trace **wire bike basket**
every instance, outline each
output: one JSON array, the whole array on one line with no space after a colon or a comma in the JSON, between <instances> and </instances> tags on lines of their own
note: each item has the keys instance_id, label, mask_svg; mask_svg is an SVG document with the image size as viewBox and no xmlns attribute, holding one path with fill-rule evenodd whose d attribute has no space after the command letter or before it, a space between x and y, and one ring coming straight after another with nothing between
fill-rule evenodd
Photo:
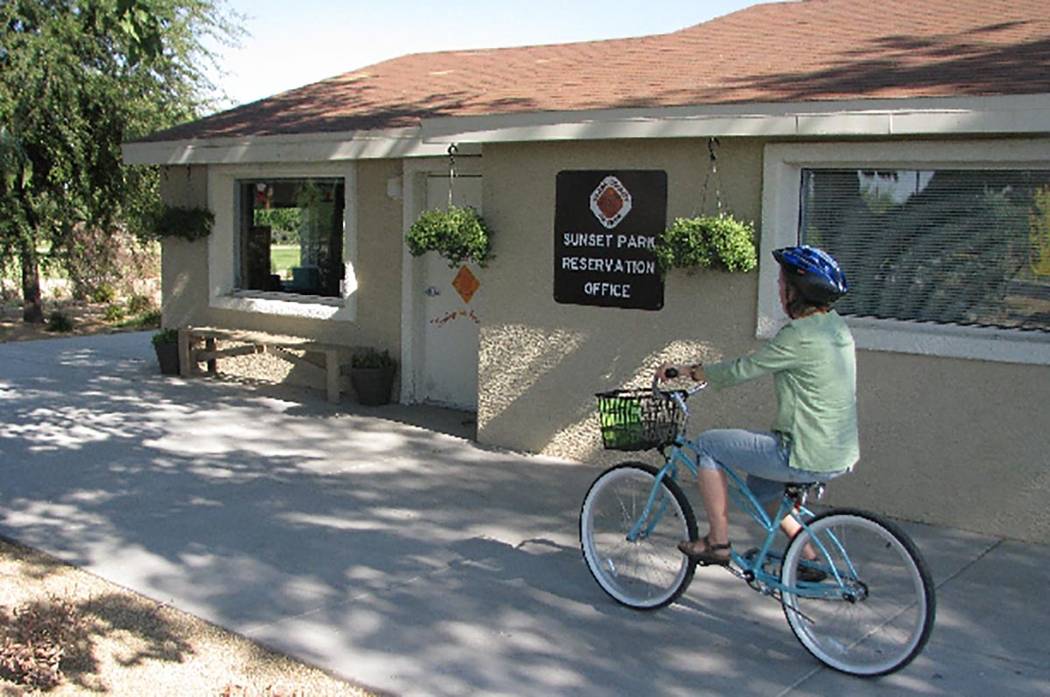
<instances>
[{"instance_id":1,"label":"wire bike basket","mask_svg":"<svg viewBox=\"0 0 1050 697\"><path fill-rule=\"evenodd\" d=\"M595 394L598 404L598 414L604 449L634 451L652 449L671 444L684 428L685 417L675 400L663 399L646 389L622 389Z\"/></svg>"}]
</instances>

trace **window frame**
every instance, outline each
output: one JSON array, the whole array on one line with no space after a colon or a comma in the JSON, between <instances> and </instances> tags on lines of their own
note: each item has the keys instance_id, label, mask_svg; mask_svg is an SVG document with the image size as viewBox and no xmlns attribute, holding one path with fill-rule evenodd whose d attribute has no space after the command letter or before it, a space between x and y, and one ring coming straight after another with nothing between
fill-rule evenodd
<instances>
[{"instance_id":1,"label":"window frame","mask_svg":"<svg viewBox=\"0 0 1050 697\"><path fill-rule=\"evenodd\" d=\"M759 289L756 334L757 338L771 338L788 319L780 307L777 290L778 265L769 252L776 248L798 244L800 215L802 170L827 168L896 169L1050 169L1050 139L989 139L983 140L786 143L767 144L764 149L761 250L759 269ZM846 317L859 349L1026 364L1050 365L1050 334L1035 331L914 322L886 319Z\"/></svg>"},{"instance_id":2,"label":"window frame","mask_svg":"<svg viewBox=\"0 0 1050 697\"><path fill-rule=\"evenodd\" d=\"M209 168L209 205L215 216L213 231L209 238L209 307L276 316L355 322L357 314L357 284L355 272L357 264L357 231L356 166L353 161L332 163L213 166ZM337 178L343 180L344 194L343 262L345 269L342 296L336 297L269 291L238 289L238 272L241 267L239 235L242 216L240 186L242 180L285 179Z\"/></svg>"}]
</instances>

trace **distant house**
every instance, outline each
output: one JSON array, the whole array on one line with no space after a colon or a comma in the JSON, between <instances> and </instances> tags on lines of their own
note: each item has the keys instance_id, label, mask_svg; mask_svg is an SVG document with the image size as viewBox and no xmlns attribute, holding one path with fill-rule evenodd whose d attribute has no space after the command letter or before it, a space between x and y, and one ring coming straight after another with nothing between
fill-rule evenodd
<instances>
[{"instance_id":1,"label":"distant house","mask_svg":"<svg viewBox=\"0 0 1050 697\"><path fill-rule=\"evenodd\" d=\"M784 321L776 302L773 248L805 241L828 247L845 263L854 289L841 306L857 338L863 458L855 473L833 488L833 499L905 517L1050 542L1050 412L1050 5L1045 0L807 1L763 4L669 34L600 42L413 55L373 65L125 144L126 162L165 166L164 196L169 203L206 206L215 213L215 229L205 241L164 243L164 325L207 325L284 332L350 347L374 346L400 356L400 400L475 409L482 443L586 459L598 457L592 392L643 379L662 359L711 360L751 350ZM756 273L672 272L662 281L645 271L606 273L594 259L616 258L620 223L588 216L587 198L612 176L633 203L622 224L657 225L722 205L758 226L760 267ZM486 267L449 268L441 259L408 255L403 234L423 209L447 205L450 186L456 203L477 206L494 231L494 260ZM769 427L771 386L761 382L705 397L692 428L720 425ZM448 153L456 144L453 180ZM592 230L608 230L607 245Z\"/></svg>"}]
</instances>

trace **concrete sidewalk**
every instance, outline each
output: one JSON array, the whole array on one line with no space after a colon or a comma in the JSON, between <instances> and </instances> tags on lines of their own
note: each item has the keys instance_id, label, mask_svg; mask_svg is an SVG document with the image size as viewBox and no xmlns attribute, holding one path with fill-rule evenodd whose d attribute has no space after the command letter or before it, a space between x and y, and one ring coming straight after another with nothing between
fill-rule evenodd
<instances>
[{"instance_id":1,"label":"concrete sidewalk","mask_svg":"<svg viewBox=\"0 0 1050 697\"><path fill-rule=\"evenodd\" d=\"M431 423L450 433L464 428L455 414L432 410L327 405L321 393L158 376L147 333L0 345L0 533L87 568L94 573L376 689L407 695L902 695L1033 695L1050 693L1050 622L1046 601L1050 548L916 524L905 525L925 554L938 586L938 624L924 653L907 669L884 679L859 681L820 667L795 640L776 601L757 596L722 570L701 570L680 603L655 613L631 612L609 600L592 580L578 552L577 519L580 501L598 470L587 465L483 449L465 439L411 425Z\"/></svg>"}]
</instances>

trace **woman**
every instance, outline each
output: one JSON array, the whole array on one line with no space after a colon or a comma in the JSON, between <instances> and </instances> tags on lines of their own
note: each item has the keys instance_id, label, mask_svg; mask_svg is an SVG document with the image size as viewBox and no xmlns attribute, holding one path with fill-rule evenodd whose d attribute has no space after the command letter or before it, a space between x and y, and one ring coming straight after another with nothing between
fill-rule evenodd
<instances>
[{"instance_id":1,"label":"woman","mask_svg":"<svg viewBox=\"0 0 1050 697\"><path fill-rule=\"evenodd\" d=\"M806 245L775 250L772 255L780 265L779 286L780 303L790 320L769 342L753 354L705 366L674 367L697 382L707 381L712 388L722 389L772 372L777 400L776 417L770 431L724 429L707 431L697 438L700 493L709 519L709 534L695 542L683 541L677 547L691 559L700 563L724 565L729 562L731 546L728 537L728 492L726 475L715 463L727 464L748 473L748 485L760 500L767 504L782 491L784 482L825 482L849 471L859 458L855 384L855 352L853 338L843 319L829 306L849 288L836 260L823 251ZM792 538L801 526L789 515L780 524L785 533ZM668 365L660 367L657 377L666 381ZM814 558L812 549L805 556Z\"/></svg>"}]
</instances>

